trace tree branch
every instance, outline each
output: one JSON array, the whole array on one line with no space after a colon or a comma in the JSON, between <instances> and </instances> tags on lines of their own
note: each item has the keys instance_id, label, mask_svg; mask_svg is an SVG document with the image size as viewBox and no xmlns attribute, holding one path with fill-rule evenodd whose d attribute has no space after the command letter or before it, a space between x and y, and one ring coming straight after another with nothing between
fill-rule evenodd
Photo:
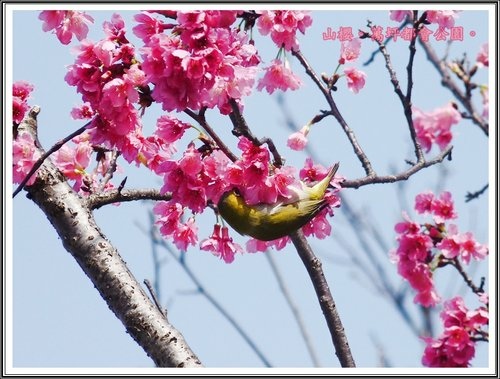
<instances>
[{"instance_id":1,"label":"tree branch","mask_svg":"<svg viewBox=\"0 0 500 379\"><path fill-rule=\"evenodd\" d=\"M471 100L470 96L468 96L458 87L449 74L444 60L440 60L434 50L428 42L425 42L419 39L420 44L427 55L427 58L441 75L441 83L452 92L455 97L466 109L469 113L472 121L475 124L488 136L489 134L489 125L487 121L482 118L476 110Z\"/></svg>"},{"instance_id":2,"label":"tree branch","mask_svg":"<svg viewBox=\"0 0 500 379\"><path fill-rule=\"evenodd\" d=\"M90 210L85 202L68 184L65 177L50 160L45 160L40 168L37 181L27 188L28 197L37 204L49 220L61 239L63 246L74 258L92 282L109 307L123 324L130 335L145 351L159 367L200 367L201 363L189 347L180 332L169 323L149 298L128 268L118 252L101 231L97 225ZM36 140L36 119L39 109L34 109L20 126L26 128Z\"/></svg>"},{"instance_id":3,"label":"tree branch","mask_svg":"<svg viewBox=\"0 0 500 379\"><path fill-rule=\"evenodd\" d=\"M109 191L90 195L86 200L89 209L94 210L106 205L123 202L142 200L167 201L171 199L171 194L169 193L162 195L159 190L153 189L142 189L128 190L114 189Z\"/></svg>"},{"instance_id":4,"label":"tree branch","mask_svg":"<svg viewBox=\"0 0 500 379\"><path fill-rule=\"evenodd\" d=\"M354 133L340 113L330 91L323 85L320 79L314 71L309 63L300 51L296 51L292 50L292 54L297 58L313 81L318 87L324 96L330 107L331 112L342 128L353 148L354 152L360 161L364 169L367 176L374 176L376 175L371 165L371 163L360 146Z\"/></svg>"},{"instance_id":5,"label":"tree branch","mask_svg":"<svg viewBox=\"0 0 500 379\"><path fill-rule=\"evenodd\" d=\"M308 272L327 323L336 352L338 358L342 367L355 367L355 363L351 353L346 335L334 301L327 282L324 275L321 262L314 254L304 237L302 231L298 230L290 235L300 257Z\"/></svg>"}]
</instances>

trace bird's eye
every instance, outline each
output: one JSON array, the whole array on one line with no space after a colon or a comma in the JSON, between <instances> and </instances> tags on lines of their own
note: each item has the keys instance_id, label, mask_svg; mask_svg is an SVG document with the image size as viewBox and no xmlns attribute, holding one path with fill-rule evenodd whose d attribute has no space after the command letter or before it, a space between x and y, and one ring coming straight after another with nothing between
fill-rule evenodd
<instances>
[{"instance_id":1,"label":"bird's eye","mask_svg":"<svg viewBox=\"0 0 500 379\"><path fill-rule=\"evenodd\" d=\"M240 189L234 188L233 187L233 191L236 196L241 197L241 192L238 190Z\"/></svg>"}]
</instances>

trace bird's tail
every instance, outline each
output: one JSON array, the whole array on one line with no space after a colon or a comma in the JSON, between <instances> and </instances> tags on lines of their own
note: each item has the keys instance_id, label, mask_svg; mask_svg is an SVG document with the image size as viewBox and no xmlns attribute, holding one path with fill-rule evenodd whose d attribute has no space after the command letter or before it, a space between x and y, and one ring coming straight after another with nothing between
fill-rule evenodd
<instances>
[{"instance_id":1,"label":"bird's tail","mask_svg":"<svg viewBox=\"0 0 500 379\"><path fill-rule=\"evenodd\" d=\"M337 171L339 167L339 163L338 162L332 166L329 171L327 175L321 181L314 185L311 189L311 193L310 195L312 200L319 200L323 198L328 187L330 183Z\"/></svg>"}]
</instances>

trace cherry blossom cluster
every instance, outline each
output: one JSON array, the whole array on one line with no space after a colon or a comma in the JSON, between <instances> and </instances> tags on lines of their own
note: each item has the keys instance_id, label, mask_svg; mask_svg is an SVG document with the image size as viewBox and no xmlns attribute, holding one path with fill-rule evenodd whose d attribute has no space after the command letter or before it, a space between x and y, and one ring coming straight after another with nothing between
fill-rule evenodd
<instances>
[{"instance_id":1,"label":"cherry blossom cluster","mask_svg":"<svg viewBox=\"0 0 500 379\"><path fill-rule=\"evenodd\" d=\"M86 38L89 30L87 24L92 24L95 20L84 12L74 11L42 11L39 15L39 19L43 21L42 29L46 32L53 30L57 37L61 43L67 45L71 42L73 35L80 41Z\"/></svg>"},{"instance_id":2,"label":"cherry blossom cluster","mask_svg":"<svg viewBox=\"0 0 500 379\"><path fill-rule=\"evenodd\" d=\"M305 11L273 10L275 11L260 11L260 16L257 20L257 25L259 32L263 35L270 34L272 40L279 48L283 47L286 51L299 50L299 44L296 35L299 30L304 35L306 28L312 25L312 19L309 12Z\"/></svg>"},{"instance_id":3,"label":"cherry blossom cluster","mask_svg":"<svg viewBox=\"0 0 500 379\"><path fill-rule=\"evenodd\" d=\"M103 175L108 168L103 161L98 172L88 173L90 155L96 148L105 151L118 150L127 161L142 164L163 178L162 194L169 195L172 199L156 204L155 211L160 232L183 251L199 243L196 215L204 212L208 205L217 203L221 195L229 189L237 188L249 204L291 201L296 194L289 189L300 184L291 167L273 167L268 149L263 146L257 146L243 136L237 145L243 154L234 163L203 134L190 142L179 158L174 158L177 143L192 126L167 113L159 117L153 135L143 136L141 113L155 101L166 111L198 110L216 107L223 115L232 112L228 100L234 99L241 107L244 97L249 95L254 85L261 61L253 42L245 31L232 26L238 18L255 17L257 27L262 34L269 35L279 48L278 58L287 51L298 48L297 32L303 33L313 22L308 12L282 11L244 12L229 11L160 11L142 12L134 17L137 24L132 31L145 45L138 50L127 40L124 20L117 14L103 24L105 37L96 43L84 38L87 32L86 23L94 20L80 12L46 11L41 14L44 30L54 30L62 43L69 43L73 34L81 41L75 63L69 66L65 80L82 95L83 104L72 111L73 118L91 121L86 133L75 140L76 147L65 146L55 154L54 161L74 184L75 190L92 192L100 187L95 174ZM302 82L291 70L287 60L275 59L264 71L256 89L269 91L298 89ZM243 251L231 238L226 227L217 223L211 236L200 242L200 248L221 257L225 262L233 262L235 254ZM304 229L307 234L323 238L330 233L331 228L325 216L333 212L328 208ZM311 162L308 176L300 176L311 181L319 180L326 171L314 175ZM339 197L331 193L328 198L332 206L339 206ZM288 242L284 238L280 247Z\"/></svg>"},{"instance_id":4,"label":"cherry blossom cluster","mask_svg":"<svg viewBox=\"0 0 500 379\"><path fill-rule=\"evenodd\" d=\"M40 156L40 154L30 133L16 128L20 124L29 108L28 101L30 95L34 88L33 85L25 81L18 81L13 84L13 105L12 116L15 129L13 144L13 183L19 183L24 179ZM36 181L36 175L33 175L26 184L31 185Z\"/></svg>"},{"instance_id":5,"label":"cherry blossom cluster","mask_svg":"<svg viewBox=\"0 0 500 379\"><path fill-rule=\"evenodd\" d=\"M204 107L212 108L217 106L224 115L230 113L229 99L240 100L251 93L260 60L255 47L249 43L247 34L231 27L238 15L238 11L195 11L183 12L179 11L176 15L177 24L169 35L163 33L162 28L150 19L145 20L143 14L135 19L151 26L133 31L145 41L145 47L141 50L143 60L142 67L149 82L154 83L152 94L153 99L162 104L163 109L169 111L182 111L187 108L198 110Z\"/></svg>"},{"instance_id":6,"label":"cherry blossom cluster","mask_svg":"<svg viewBox=\"0 0 500 379\"><path fill-rule=\"evenodd\" d=\"M161 234L171 239L177 247L184 251L190 246L195 246L198 242L196 225L194 215L204 212L207 203L217 204L222 194L231 189L237 189L243 196L248 204L271 204L297 200L293 186L300 187L292 167L286 166L279 168L272 166L269 151L263 146L257 146L245 137L240 137L238 147L242 152L241 158L233 163L220 150L216 150L207 155L203 153L192 142L179 160L170 159L161 164L157 171L164 174L164 183L161 189L161 194L171 194L171 200L159 203L154 209ZM217 224L211 237L200 242L200 248L219 256L227 263L233 262L235 253L240 253L244 250L233 242L226 227ZM331 207L340 207L340 200L337 194L340 179L336 179L336 190L326 195L330 205L304 228L304 234L324 238L331 233L331 227L325 216L333 214ZM326 176L326 170L319 166L314 166L309 159L299 178L305 182L315 182ZM270 247L283 248L289 241L288 236L274 241L266 242L251 240L247 245L247 252L265 251ZM186 223L181 221L189 208L192 215Z\"/></svg>"},{"instance_id":7,"label":"cherry blossom cluster","mask_svg":"<svg viewBox=\"0 0 500 379\"><path fill-rule=\"evenodd\" d=\"M433 275L437 268L442 267L454 260L469 264L471 259L480 260L484 259L488 253L488 247L477 242L471 232L459 233L457 226L453 224L446 224L450 221L457 218L451 194L445 190L438 198L431 192L422 193L416 196L415 203L415 210L420 214L430 214L433 218L433 222L421 224L411 220L407 214L403 213L404 221L396 224L395 229L398 234L397 238L398 244L396 251L392 252L392 257L397 265L399 274L409 282L413 289L417 292L414 301L426 307L435 306L441 299L434 286Z\"/></svg>"},{"instance_id":8,"label":"cherry blossom cluster","mask_svg":"<svg viewBox=\"0 0 500 379\"><path fill-rule=\"evenodd\" d=\"M87 171L90 161L91 155L94 151L93 147L90 142L90 137L88 133L84 133L72 139L72 145L65 144L50 157L53 162L69 180L73 182L73 188L81 194L85 195L98 190L107 190L113 188L111 182L101 183L101 179L105 176L109 168L111 153L107 152L101 153L97 167L91 172ZM17 135L13 141L13 183L21 183L37 161L41 156L40 151L36 146L32 136L29 132L23 129L17 129ZM19 124L23 119L28 108L27 99L34 88L32 84L22 81L13 83L13 92L14 105L13 110L13 119L15 124ZM27 185L32 185L36 179L36 173L28 180Z\"/></svg>"},{"instance_id":9,"label":"cherry blossom cluster","mask_svg":"<svg viewBox=\"0 0 500 379\"><path fill-rule=\"evenodd\" d=\"M426 347L422 359L422 364L428 367L468 367L475 354L475 346L478 341L488 341L488 333L485 329L489 323L488 300L488 295L483 291L479 296L479 301L484 303L475 310L468 310L462 297L458 296L445 302L443 309L440 315L444 329L441 335L436 339L428 337L423 338L426 343Z\"/></svg>"},{"instance_id":10,"label":"cherry blossom cluster","mask_svg":"<svg viewBox=\"0 0 500 379\"><path fill-rule=\"evenodd\" d=\"M463 117L452 102L442 107L436 109L430 112L425 112L414 106L412 108L412 118L418 141L422 147L427 152L429 152L434 144L437 144L442 151L450 144L453 136L451 130L452 125L459 123Z\"/></svg>"},{"instance_id":11,"label":"cherry blossom cluster","mask_svg":"<svg viewBox=\"0 0 500 379\"><path fill-rule=\"evenodd\" d=\"M89 130L93 144L105 146L110 149L117 148L129 163L137 159L143 137L141 133L142 126L139 111L135 108L141 99L141 91L146 91L146 76L135 59L135 49L125 36L125 23L119 14L113 14L111 21L104 22L103 27L105 34L105 38L96 43L85 39L78 48L78 53L75 63L69 66L65 79L68 84L76 87L85 103L80 110L74 110L73 115L94 116Z\"/></svg>"},{"instance_id":12,"label":"cherry blossom cluster","mask_svg":"<svg viewBox=\"0 0 500 379\"><path fill-rule=\"evenodd\" d=\"M30 95L34 88L31 84L25 81L18 81L13 84L13 89L12 93L13 97L13 111L12 115L14 124L20 124L29 108L28 99Z\"/></svg>"}]
</instances>

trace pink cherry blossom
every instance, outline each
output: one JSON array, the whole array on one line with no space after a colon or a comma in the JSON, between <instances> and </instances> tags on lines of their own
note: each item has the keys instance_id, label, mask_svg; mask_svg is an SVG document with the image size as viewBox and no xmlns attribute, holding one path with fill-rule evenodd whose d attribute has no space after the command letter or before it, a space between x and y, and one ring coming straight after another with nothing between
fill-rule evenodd
<instances>
[{"instance_id":1,"label":"pink cherry blossom","mask_svg":"<svg viewBox=\"0 0 500 379\"><path fill-rule=\"evenodd\" d=\"M460 234L453 234L442 239L436 246L442 253L444 257L448 259L452 259L460 255L461 247L461 238Z\"/></svg>"},{"instance_id":2,"label":"pink cherry blossom","mask_svg":"<svg viewBox=\"0 0 500 379\"><path fill-rule=\"evenodd\" d=\"M67 144L63 145L62 148L53 154L53 160L55 164L69 180L74 180L75 182L73 188L77 191L79 191L82 185L83 181L87 176L85 169L88 167L93 149L90 143L85 141L83 141L72 147Z\"/></svg>"},{"instance_id":3,"label":"pink cherry blossom","mask_svg":"<svg viewBox=\"0 0 500 379\"><path fill-rule=\"evenodd\" d=\"M251 238L247 241L246 246L246 250L248 253L265 252L268 250L268 242L259 240L252 238Z\"/></svg>"},{"instance_id":4,"label":"pink cherry blossom","mask_svg":"<svg viewBox=\"0 0 500 379\"><path fill-rule=\"evenodd\" d=\"M200 249L202 250L211 252L213 255L218 256L227 263L232 263L234 260L234 255L237 253L242 253L243 249L238 244L234 243L232 238L229 236L227 227L222 227L218 224L214 224L214 230L210 238L204 240L200 242Z\"/></svg>"},{"instance_id":5,"label":"pink cherry blossom","mask_svg":"<svg viewBox=\"0 0 500 379\"><path fill-rule=\"evenodd\" d=\"M142 137L140 115L135 105L141 103L138 88L146 84L146 75L134 61L134 50L125 37L124 23L120 15L114 14L110 22L105 22L104 27L106 38L96 43L86 40L77 48L78 54L74 64L69 67L65 79L70 86L75 86L86 104L87 110L95 115L88 130L93 144L121 150L123 157L129 162L140 160L139 154ZM75 117L85 116L78 111L73 111Z\"/></svg>"},{"instance_id":6,"label":"pink cherry blossom","mask_svg":"<svg viewBox=\"0 0 500 379\"><path fill-rule=\"evenodd\" d=\"M132 29L135 35L141 39L145 43L149 42L151 37L156 34L160 34L164 31L168 29L172 29L174 26L174 24L166 23L159 19L153 16L153 14L147 11L143 11L140 13L135 15L134 19L138 24Z\"/></svg>"},{"instance_id":7,"label":"pink cherry blossom","mask_svg":"<svg viewBox=\"0 0 500 379\"><path fill-rule=\"evenodd\" d=\"M13 183L20 183L26 176L36 162L40 157L39 149L36 149L34 141L31 135L27 132L20 132L17 137L13 142ZM35 181L37 176L35 172L31 177L26 184L31 186Z\"/></svg>"},{"instance_id":8,"label":"pink cherry blossom","mask_svg":"<svg viewBox=\"0 0 500 379\"><path fill-rule=\"evenodd\" d=\"M461 253L460 256L464 263L469 264L471 258L474 258L476 260L481 260L485 258L488 254L488 249L486 245L481 244L476 241L472 233L468 232L464 234L463 233L460 245L461 249Z\"/></svg>"},{"instance_id":9,"label":"pink cherry blossom","mask_svg":"<svg viewBox=\"0 0 500 379\"><path fill-rule=\"evenodd\" d=\"M344 69L344 73L346 77L347 81L347 85L349 89L350 90L355 93L357 93L364 87L365 83L366 74L364 72L353 67L349 67Z\"/></svg>"},{"instance_id":10,"label":"pink cherry blossom","mask_svg":"<svg viewBox=\"0 0 500 379\"><path fill-rule=\"evenodd\" d=\"M157 121L155 134L159 136L169 143L173 143L181 138L186 130L191 127L191 125L183 122L174 117L167 115L162 115Z\"/></svg>"},{"instance_id":11,"label":"pink cherry blossom","mask_svg":"<svg viewBox=\"0 0 500 379\"><path fill-rule=\"evenodd\" d=\"M260 16L257 20L257 26L259 31L262 35L266 35L270 34L271 38L276 45L281 48L282 47L287 51L299 49L299 44L296 35L299 30L303 35L307 27L312 26L312 19L310 16L310 12L302 11L290 11L278 10L276 11L265 11L259 12Z\"/></svg>"},{"instance_id":12,"label":"pink cherry blossom","mask_svg":"<svg viewBox=\"0 0 500 379\"><path fill-rule=\"evenodd\" d=\"M45 32L53 30L61 43L66 45L70 43L73 35L80 41L86 38L89 30L87 24L92 24L95 20L84 12L74 11L42 11L39 16L39 19L44 21L42 28Z\"/></svg>"},{"instance_id":13,"label":"pink cherry blossom","mask_svg":"<svg viewBox=\"0 0 500 379\"><path fill-rule=\"evenodd\" d=\"M270 66L266 67L264 77L259 80L257 88L260 91L265 88L270 95L277 89L284 91L289 90L297 90L302 84L301 79L293 73L287 60L283 62L278 59L275 59Z\"/></svg>"},{"instance_id":14,"label":"pink cherry blossom","mask_svg":"<svg viewBox=\"0 0 500 379\"><path fill-rule=\"evenodd\" d=\"M202 11L182 12L178 11L177 16L177 24L170 35L159 33L151 35L142 51L143 62L142 67L149 81L155 84L152 94L154 100L162 104L163 109L169 111L176 110L181 111L187 108L197 110L203 107L218 107L224 114L232 112L228 103L230 98L240 101L245 96L250 94L255 80L256 66L260 61L255 47L247 42L248 36L227 25L233 14L214 13ZM205 22L206 18L211 20L211 26Z\"/></svg>"},{"instance_id":15,"label":"pink cherry blossom","mask_svg":"<svg viewBox=\"0 0 500 379\"><path fill-rule=\"evenodd\" d=\"M422 214L429 213L431 212L432 206L434 199L434 195L432 192L428 191L428 192L418 194L415 199L415 209L418 213Z\"/></svg>"},{"instance_id":16,"label":"pink cherry blossom","mask_svg":"<svg viewBox=\"0 0 500 379\"><path fill-rule=\"evenodd\" d=\"M192 216L185 223L179 222L176 230L173 234L172 239L175 245L179 250L183 252L187 251L189 245L195 246L197 242L197 235L198 229Z\"/></svg>"},{"instance_id":17,"label":"pink cherry blossom","mask_svg":"<svg viewBox=\"0 0 500 379\"><path fill-rule=\"evenodd\" d=\"M489 65L489 45L487 41L486 43L482 44L479 52L476 58L477 65L480 67L488 67Z\"/></svg>"},{"instance_id":18,"label":"pink cherry blossom","mask_svg":"<svg viewBox=\"0 0 500 379\"><path fill-rule=\"evenodd\" d=\"M426 10L427 17L427 21L431 23L437 23L440 27L445 28L449 28L453 27L460 11L451 11L453 10L442 11Z\"/></svg>"},{"instance_id":19,"label":"pink cherry blossom","mask_svg":"<svg viewBox=\"0 0 500 379\"><path fill-rule=\"evenodd\" d=\"M452 139L451 126L458 123L461 119L461 115L451 103L447 105L430 112L424 112L414 106L412 109L413 117L413 121L418 141L426 152L430 151L434 143L437 144L442 151L448 146Z\"/></svg>"},{"instance_id":20,"label":"pink cherry blossom","mask_svg":"<svg viewBox=\"0 0 500 379\"><path fill-rule=\"evenodd\" d=\"M30 95L34 88L33 85L25 81L18 81L13 84L12 90L13 92L13 123L20 124L29 108L27 101Z\"/></svg>"},{"instance_id":21,"label":"pink cherry blossom","mask_svg":"<svg viewBox=\"0 0 500 379\"><path fill-rule=\"evenodd\" d=\"M292 150L300 151L304 149L307 143L307 136L310 130L310 124L306 124L300 131L293 133L288 137L287 144Z\"/></svg>"},{"instance_id":22,"label":"pink cherry blossom","mask_svg":"<svg viewBox=\"0 0 500 379\"><path fill-rule=\"evenodd\" d=\"M458 216L454 209L454 204L451 193L447 191L445 191L440 194L439 198L434 198L431 205L431 212L434 218L437 223L441 223L445 221L458 218Z\"/></svg>"},{"instance_id":23,"label":"pink cherry blossom","mask_svg":"<svg viewBox=\"0 0 500 379\"><path fill-rule=\"evenodd\" d=\"M184 212L183 207L178 203L174 201L162 201L155 204L153 209L153 213L157 216L156 224L159 225L159 230L162 235L166 237L169 237L176 233L179 224L182 216Z\"/></svg>"},{"instance_id":24,"label":"pink cherry blossom","mask_svg":"<svg viewBox=\"0 0 500 379\"><path fill-rule=\"evenodd\" d=\"M473 338L485 331L481 329L488 324L488 312L485 307L481 307L471 312L466 306L462 297L458 296L445 302L443 309L440 314L444 329L443 333L436 339L428 338L423 338L427 345L421 362L426 366L431 367L468 367L475 354L475 342Z\"/></svg>"},{"instance_id":25,"label":"pink cherry blossom","mask_svg":"<svg viewBox=\"0 0 500 379\"><path fill-rule=\"evenodd\" d=\"M348 41L343 41L341 44L341 55L339 60L339 64L344 64L347 62L353 62L359 57L361 48L361 40L358 38L354 38Z\"/></svg>"},{"instance_id":26,"label":"pink cherry blossom","mask_svg":"<svg viewBox=\"0 0 500 379\"><path fill-rule=\"evenodd\" d=\"M72 109L71 114L72 118L76 120L79 119L88 119L92 118L95 114L95 113L92 109L90 103L86 102L81 105Z\"/></svg>"},{"instance_id":27,"label":"pink cherry blossom","mask_svg":"<svg viewBox=\"0 0 500 379\"><path fill-rule=\"evenodd\" d=\"M407 17L411 19L413 16L413 12L408 10L393 10L395 11L390 11L390 19L395 21L400 22L404 21Z\"/></svg>"}]
</instances>

